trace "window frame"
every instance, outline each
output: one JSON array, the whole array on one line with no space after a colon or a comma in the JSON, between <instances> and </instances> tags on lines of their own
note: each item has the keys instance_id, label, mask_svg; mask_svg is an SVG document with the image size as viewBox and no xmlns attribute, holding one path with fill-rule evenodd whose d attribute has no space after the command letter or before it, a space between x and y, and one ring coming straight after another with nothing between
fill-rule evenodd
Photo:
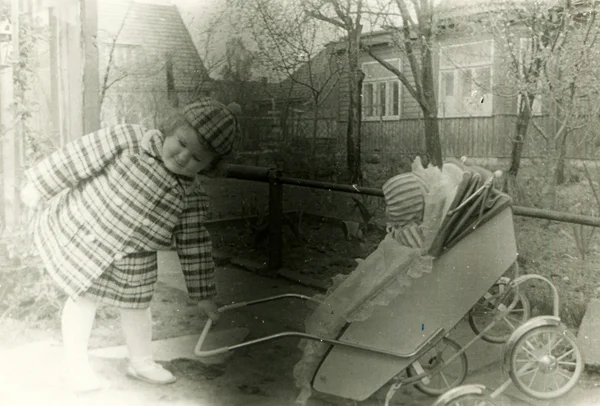
<instances>
[{"instance_id":1,"label":"window frame","mask_svg":"<svg viewBox=\"0 0 600 406\"><path fill-rule=\"evenodd\" d=\"M383 121L398 120L402 115L402 85L399 78L376 61L372 60L361 63L361 68L364 73L366 65L371 65L375 64L386 70L389 75L372 78L364 78L362 85L362 121ZM367 108L365 104L366 90L367 86L372 86L371 100L377 99L379 103L371 103ZM380 100L381 96L380 86L385 84L385 114L381 114L380 110L381 106ZM402 61L400 57L384 59L387 62L393 65L397 62L397 68L402 72ZM394 114L394 97L395 89L394 82L397 87L397 114ZM366 108L377 109L377 114L366 115Z\"/></svg>"},{"instance_id":2,"label":"window frame","mask_svg":"<svg viewBox=\"0 0 600 406\"><path fill-rule=\"evenodd\" d=\"M440 46L438 64L438 118L484 117L491 117L494 113L494 96L492 91L494 84L494 68L495 46L493 38L484 40ZM470 81L471 87L470 91L473 100L469 103L475 103L483 98L482 104L485 100L489 101L488 107L484 110L480 111L475 111L472 109L464 109L467 111L454 111L456 108L448 114L446 91L446 84L444 78L444 73L452 73L453 83L453 96L456 100L458 94L464 94L460 84L462 72L470 72L471 77L476 79ZM452 48L465 47L483 43L488 43L490 48L489 60L482 62L478 61L459 66L455 64L450 67L442 67L442 63L444 56L450 53ZM483 68L489 69L489 89L485 92L481 92L481 85L477 85L478 81L476 71Z\"/></svg>"}]
</instances>

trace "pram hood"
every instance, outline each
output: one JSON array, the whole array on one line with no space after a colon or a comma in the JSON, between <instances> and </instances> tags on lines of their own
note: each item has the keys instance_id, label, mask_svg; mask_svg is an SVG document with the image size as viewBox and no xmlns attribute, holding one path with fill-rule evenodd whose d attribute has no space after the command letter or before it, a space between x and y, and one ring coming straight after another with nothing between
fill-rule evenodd
<instances>
[{"instance_id":1,"label":"pram hood","mask_svg":"<svg viewBox=\"0 0 600 406\"><path fill-rule=\"evenodd\" d=\"M448 208L446 215L434 240L428 250L427 254L436 258L455 245L466 236L488 221L504 209L512 204L512 199L494 186L494 175L481 168L462 165L463 172L461 181L458 185L455 196Z\"/></svg>"}]
</instances>

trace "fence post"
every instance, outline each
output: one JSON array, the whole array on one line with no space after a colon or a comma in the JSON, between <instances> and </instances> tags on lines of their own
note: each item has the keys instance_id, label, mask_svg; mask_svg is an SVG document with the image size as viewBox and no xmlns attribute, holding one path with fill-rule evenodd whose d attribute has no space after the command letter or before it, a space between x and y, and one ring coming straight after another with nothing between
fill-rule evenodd
<instances>
[{"instance_id":1,"label":"fence post","mask_svg":"<svg viewBox=\"0 0 600 406\"><path fill-rule=\"evenodd\" d=\"M275 271L282 267L282 252L283 248L282 229L283 203L282 205L283 195L283 186L279 178L283 175L280 169L272 169L268 172L269 186L269 250L268 267L269 271Z\"/></svg>"}]
</instances>

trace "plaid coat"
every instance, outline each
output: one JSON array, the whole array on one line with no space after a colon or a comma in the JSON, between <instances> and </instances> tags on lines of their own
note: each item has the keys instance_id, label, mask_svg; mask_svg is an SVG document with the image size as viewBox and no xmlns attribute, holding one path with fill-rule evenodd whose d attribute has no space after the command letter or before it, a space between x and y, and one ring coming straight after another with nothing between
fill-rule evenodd
<instances>
[{"instance_id":1,"label":"plaid coat","mask_svg":"<svg viewBox=\"0 0 600 406\"><path fill-rule=\"evenodd\" d=\"M160 159L164 135L159 131L131 125L119 125L89 134L67 145L64 149L53 154L28 171L26 177L49 203L36 218L34 225L34 241L49 273L61 288L71 296L80 295L88 290L106 269L116 267L131 278L126 283L134 285L148 279L148 273L157 273L156 251L170 248L174 239L191 300L197 300L216 294L210 236L202 224L208 210L208 198L198 180L177 176L167 170Z\"/></svg>"}]
</instances>

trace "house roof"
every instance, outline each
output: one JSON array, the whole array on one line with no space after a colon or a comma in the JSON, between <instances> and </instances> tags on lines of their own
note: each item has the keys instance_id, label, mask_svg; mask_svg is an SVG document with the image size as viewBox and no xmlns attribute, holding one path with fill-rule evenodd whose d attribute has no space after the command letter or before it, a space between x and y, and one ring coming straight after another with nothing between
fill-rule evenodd
<instances>
[{"instance_id":1,"label":"house roof","mask_svg":"<svg viewBox=\"0 0 600 406\"><path fill-rule=\"evenodd\" d=\"M445 18L454 18L463 17L502 10L503 9L522 9L533 4L532 0L438 0L435 6L435 12L439 13ZM549 9L565 7L565 0L536 0L537 4L544 5ZM572 5L578 7L589 5L598 0L573 0Z\"/></svg>"},{"instance_id":2,"label":"house roof","mask_svg":"<svg viewBox=\"0 0 600 406\"><path fill-rule=\"evenodd\" d=\"M176 6L144 3L133 0L103 0L98 2L98 32L100 41L111 44L113 39L117 36L117 44L141 46L144 52L157 56L164 61L167 54L172 57L174 80L176 89L188 88L198 83L207 81L208 75L196 48Z\"/></svg>"}]
</instances>

